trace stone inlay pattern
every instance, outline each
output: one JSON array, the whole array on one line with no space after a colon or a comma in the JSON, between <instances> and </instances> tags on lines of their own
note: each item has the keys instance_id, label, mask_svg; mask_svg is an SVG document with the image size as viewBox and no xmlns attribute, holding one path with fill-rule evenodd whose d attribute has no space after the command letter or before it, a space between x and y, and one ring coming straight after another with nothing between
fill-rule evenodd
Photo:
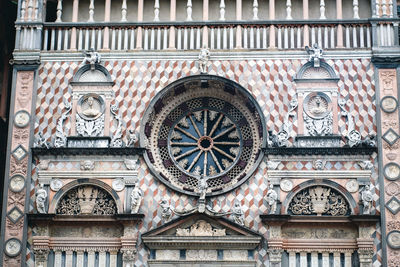
<instances>
[{"instance_id":1,"label":"stone inlay pattern","mask_svg":"<svg viewBox=\"0 0 400 267\"><path fill-rule=\"evenodd\" d=\"M292 81L296 73L307 60L281 60L214 60L210 63L209 74L225 77L238 83L248 90L254 96L264 113L267 123L267 129L277 132L281 128L290 101L296 96ZM104 65L109 70L114 81L115 103L118 103L124 129L138 128L145 110L154 96L166 86L176 80L191 75L199 74L195 61L184 60L136 61L122 61L105 61ZM374 70L370 60L329 60L325 61L334 68L340 79L338 83L340 96L347 100L349 111L354 118L356 125L363 137L369 134L376 134ZM35 133L42 132L44 136L55 136L56 124L59 116L65 109L63 102L64 98L71 100L71 90L68 85L81 62L56 61L58 62L44 62L39 69L37 97ZM217 211L229 211L237 198L241 202L246 226L262 234L266 239L268 235L267 225L261 222L259 215L268 212L268 204L265 198L268 188L266 164L262 162L254 174L239 187L228 193L210 199L209 203ZM139 233L136 261L136 266L143 266L148 258L148 253L140 239L141 234L162 225L161 213L158 202L167 198L175 209L188 209L196 205L196 199L174 192L155 179L142 159L139 169L140 187L144 191L143 201L147 208L142 210L145 216L142 224L136 226ZM312 161L300 160L289 160L280 165L279 169L302 170L312 169ZM359 169L356 162L336 161L328 161L325 170L348 170ZM373 236L376 250L373 257L374 267L380 266L381 256L380 229L378 224ZM28 227L27 266L33 267L34 265L30 241L36 230ZM371 181L374 185L374 200L377 205L372 212L379 212L379 187L376 182L377 176L374 171ZM50 163L49 169L66 170L79 167L72 164ZM36 181L36 168L32 165L31 198L29 210L33 211L34 196L33 185ZM265 262L268 258L265 247L255 251L254 257L260 262ZM347 127L344 118L339 118L339 133L345 136ZM298 129L297 117L294 116L291 136L295 136ZM65 123L66 129L70 128L69 118ZM377 167L376 154L371 159ZM111 132L115 132L116 128L110 125Z\"/></svg>"}]
</instances>

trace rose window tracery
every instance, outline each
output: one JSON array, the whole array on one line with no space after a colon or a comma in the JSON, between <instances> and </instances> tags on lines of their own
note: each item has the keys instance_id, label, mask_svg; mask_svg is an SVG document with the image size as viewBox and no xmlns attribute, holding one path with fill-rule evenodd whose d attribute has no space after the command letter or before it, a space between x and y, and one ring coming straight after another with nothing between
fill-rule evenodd
<instances>
[{"instance_id":1,"label":"rose window tracery","mask_svg":"<svg viewBox=\"0 0 400 267\"><path fill-rule=\"evenodd\" d=\"M111 215L117 213L116 203L109 193L99 187L90 185L83 185L74 188L68 191L60 201L56 210L56 214L67 215L93 214L94 215Z\"/></svg>"},{"instance_id":2,"label":"rose window tracery","mask_svg":"<svg viewBox=\"0 0 400 267\"><path fill-rule=\"evenodd\" d=\"M295 215L322 215L339 216L350 215L350 208L347 202L343 196L335 190L331 188L322 186L313 186L302 190L294 196L290 203L288 207L288 213Z\"/></svg>"},{"instance_id":3,"label":"rose window tracery","mask_svg":"<svg viewBox=\"0 0 400 267\"><path fill-rule=\"evenodd\" d=\"M201 191L206 190L208 195L216 195L227 191L237 186L246 180L260 162L263 131L263 124L260 113L248 96L244 95L233 87L228 87L222 81L194 79L181 85L177 85L160 96L149 111L144 120L142 145L146 147L145 159L154 175L167 185L179 191L192 195L198 195Z\"/></svg>"}]
</instances>

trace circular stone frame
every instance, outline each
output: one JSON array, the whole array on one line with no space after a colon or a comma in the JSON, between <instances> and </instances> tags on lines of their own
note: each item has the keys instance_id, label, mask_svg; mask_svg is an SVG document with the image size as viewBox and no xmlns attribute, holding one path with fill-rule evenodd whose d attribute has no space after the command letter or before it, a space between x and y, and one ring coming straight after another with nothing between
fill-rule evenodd
<instances>
[{"instance_id":1,"label":"circular stone frame","mask_svg":"<svg viewBox=\"0 0 400 267\"><path fill-rule=\"evenodd\" d=\"M326 117L332 110L332 102L330 97L326 94L322 92L311 92L305 97L304 102L304 106L303 108L306 114L310 117L316 119L321 119ZM326 109L327 110L320 115L316 115L311 112L309 103L314 97L319 97L325 100L327 104Z\"/></svg>"},{"instance_id":2,"label":"circular stone frame","mask_svg":"<svg viewBox=\"0 0 400 267\"><path fill-rule=\"evenodd\" d=\"M400 177L400 167L397 163L393 162L391 162L389 163L384 166L383 173L386 179L390 180L391 181L395 181L399 179ZM394 178L387 175L387 169L391 167L392 166L393 166L399 170L399 174Z\"/></svg>"},{"instance_id":3,"label":"circular stone frame","mask_svg":"<svg viewBox=\"0 0 400 267\"><path fill-rule=\"evenodd\" d=\"M7 240L4 244L4 252L7 256L11 257L15 257L19 255L21 253L22 249L22 243L19 239L15 238L11 238ZM17 241L19 244L19 248L18 252L14 253L9 253L7 250L7 244L12 241Z\"/></svg>"},{"instance_id":4,"label":"circular stone frame","mask_svg":"<svg viewBox=\"0 0 400 267\"><path fill-rule=\"evenodd\" d=\"M153 98L142 119L140 129L140 146L146 148L144 159L151 173L167 186L176 191L193 196L199 196L201 192L199 182L204 176L207 181L207 196L216 196L230 191L244 183L254 172L259 165L263 157L263 149L266 145L267 135L265 118L261 109L251 94L237 83L222 77L209 75L197 75L186 77L172 83L166 87ZM238 127L245 127L246 133L241 128L238 133L241 137L238 158L231 161L234 166L226 172L221 171L216 175L212 175L207 164L203 171L207 168L206 175L190 174L194 168L187 167L190 172L183 172L178 166L170 147L172 130L182 118L187 118L189 125L193 125L185 114L207 109L228 114ZM208 149L210 144L204 142L204 147L198 143L198 148L204 152ZM201 138L201 134L198 134L199 138L190 141L199 142L208 138ZM241 114L235 113L234 109L239 110ZM230 151L230 145L226 151Z\"/></svg>"},{"instance_id":5,"label":"circular stone frame","mask_svg":"<svg viewBox=\"0 0 400 267\"><path fill-rule=\"evenodd\" d=\"M93 93L89 93L80 97L77 104L77 115L78 113L80 117L86 120L92 121L97 119L104 114L105 110L105 104L104 100L100 95ZM83 114L82 105L91 97L97 101L99 102L100 106L99 114L93 117L89 117Z\"/></svg>"},{"instance_id":6,"label":"circular stone frame","mask_svg":"<svg viewBox=\"0 0 400 267\"><path fill-rule=\"evenodd\" d=\"M21 111L16 112L14 116L14 124L19 128L24 128L29 125L31 119L30 117L30 113L28 111L24 110L19 110ZM16 117L22 115L27 116L27 121L24 123L19 123L16 121Z\"/></svg>"},{"instance_id":7,"label":"circular stone frame","mask_svg":"<svg viewBox=\"0 0 400 267\"><path fill-rule=\"evenodd\" d=\"M398 102L396 98L392 96L386 96L382 98L380 104L382 110L387 113L391 113L395 112L398 108ZM384 107L384 102L386 102L387 101L394 101L395 105L396 106L391 109L388 109Z\"/></svg>"},{"instance_id":8,"label":"circular stone frame","mask_svg":"<svg viewBox=\"0 0 400 267\"><path fill-rule=\"evenodd\" d=\"M400 247L400 231L396 230L392 230L394 231L390 231L387 236L387 243L389 246L390 247L394 249L399 249ZM393 235L397 235L397 238L399 238L399 245L393 245L395 244L391 243L391 239Z\"/></svg>"},{"instance_id":9,"label":"circular stone frame","mask_svg":"<svg viewBox=\"0 0 400 267\"><path fill-rule=\"evenodd\" d=\"M12 192L17 193L21 192L24 189L26 185L26 180L24 176L19 174L16 174L12 176L9 180L9 187ZM16 189L11 186L12 180L16 179L21 177L24 182L23 186L19 189Z\"/></svg>"}]
</instances>

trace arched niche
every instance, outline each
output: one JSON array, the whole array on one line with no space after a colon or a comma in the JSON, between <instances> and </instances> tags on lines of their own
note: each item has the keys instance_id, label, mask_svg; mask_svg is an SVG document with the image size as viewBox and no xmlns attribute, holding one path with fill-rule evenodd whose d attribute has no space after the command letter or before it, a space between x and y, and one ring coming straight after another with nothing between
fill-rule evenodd
<instances>
[{"instance_id":1,"label":"arched niche","mask_svg":"<svg viewBox=\"0 0 400 267\"><path fill-rule=\"evenodd\" d=\"M90 64L86 64L81 67L76 73L73 78L72 83L72 84L93 83L99 83L103 84L112 83L112 79L110 74L105 67L99 64L95 64L93 69L92 69Z\"/></svg>"},{"instance_id":2,"label":"arched niche","mask_svg":"<svg viewBox=\"0 0 400 267\"><path fill-rule=\"evenodd\" d=\"M56 193L49 207L49 214L72 215L88 214L95 215L110 215L123 213L123 205L117 193L108 185L104 182L92 179L78 179L67 184ZM68 205L80 205L80 207L75 209L78 213L68 212L60 212L59 208L61 203L65 205L65 201L69 198L72 198L75 193L77 199L73 201L69 201ZM95 205L106 205L110 208L115 207L115 212L98 212L98 209L94 211ZM90 211L90 205L93 205L93 209ZM113 201L113 205L109 204Z\"/></svg>"},{"instance_id":3,"label":"arched niche","mask_svg":"<svg viewBox=\"0 0 400 267\"><path fill-rule=\"evenodd\" d=\"M320 63L320 67L314 67L312 62L309 62L303 65L298 72L296 76L295 81L298 81L303 79L307 80L314 79L329 81L336 81L338 78L334 70L330 65L323 61Z\"/></svg>"},{"instance_id":4,"label":"arched niche","mask_svg":"<svg viewBox=\"0 0 400 267\"><path fill-rule=\"evenodd\" d=\"M332 181L320 181L310 180L299 185L287 196L283 203L284 211L285 214L294 215L315 215L338 216L345 216L354 215L357 208L356 202L349 192L342 186ZM339 209L343 207L346 207L346 211L342 213ZM329 206L327 210L325 205ZM296 211L293 210L297 207Z\"/></svg>"}]
</instances>

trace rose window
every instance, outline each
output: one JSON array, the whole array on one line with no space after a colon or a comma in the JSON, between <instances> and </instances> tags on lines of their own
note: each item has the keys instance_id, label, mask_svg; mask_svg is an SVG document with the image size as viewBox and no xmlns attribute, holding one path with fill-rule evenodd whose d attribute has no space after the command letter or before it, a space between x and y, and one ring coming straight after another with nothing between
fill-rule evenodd
<instances>
[{"instance_id":1,"label":"rose window","mask_svg":"<svg viewBox=\"0 0 400 267\"><path fill-rule=\"evenodd\" d=\"M146 113L142 124L141 145L146 147L145 159L153 174L166 184L172 188L190 195L199 195L202 178L207 182L207 195L217 195L232 189L244 182L254 171L262 157L263 127L263 121L257 108L247 95L233 87L227 87L223 82L203 79L199 80L192 77L191 81L182 84L174 85L160 93Z\"/></svg>"}]
</instances>

